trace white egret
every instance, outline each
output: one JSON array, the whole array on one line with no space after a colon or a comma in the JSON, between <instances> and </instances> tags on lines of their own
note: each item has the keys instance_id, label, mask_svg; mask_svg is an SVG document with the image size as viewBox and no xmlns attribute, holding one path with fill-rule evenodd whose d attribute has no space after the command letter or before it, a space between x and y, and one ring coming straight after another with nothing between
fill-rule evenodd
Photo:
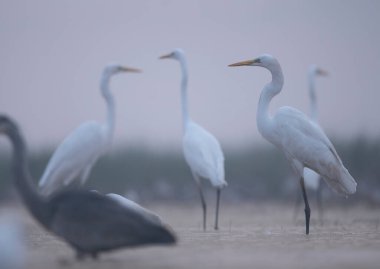
<instances>
[{"instance_id":1,"label":"white egret","mask_svg":"<svg viewBox=\"0 0 380 269\"><path fill-rule=\"evenodd\" d=\"M79 178L82 185L87 179L93 166L101 155L103 155L110 146L113 137L115 116L115 106L113 96L109 89L110 78L114 75L121 72L140 72L140 70L115 64L112 64L105 67L101 79L100 87L101 93L107 104L107 120L105 124L101 124L95 121L90 121L83 123L66 137L57 148L50 159L46 168L39 182L39 188L44 195L49 195L64 185L69 185L75 178Z\"/></svg>"},{"instance_id":2,"label":"white egret","mask_svg":"<svg viewBox=\"0 0 380 269\"><path fill-rule=\"evenodd\" d=\"M271 116L269 112L269 104L273 97L281 92L284 81L282 70L278 61L270 55L265 54L253 60L243 61L228 66L258 66L263 67L270 71L273 79L263 89L261 93L256 116L257 126L259 131L263 137L283 151L300 181L305 206L306 234L309 234L310 209L305 188L303 176L303 168L307 167L315 171L324 178L327 184L337 192L346 195L355 193L357 184L343 164L334 147L321 128L300 111L294 108L286 106L278 109L275 115Z\"/></svg>"},{"instance_id":3,"label":"white egret","mask_svg":"<svg viewBox=\"0 0 380 269\"><path fill-rule=\"evenodd\" d=\"M176 243L176 237L169 227L145 217L140 211L133 210L106 196L95 192L84 190L60 190L48 197L42 196L37 192L28 168L25 142L15 122L7 116L0 115L0 134L7 136L11 141L13 148L13 155L12 168L14 175L14 182L26 206L33 217L44 227L66 241L76 252L78 260L90 255L96 259L99 253L127 247L134 247L153 244L172 244Z\"/></svg>"},{"instance_id":4,"label":"white egret","mask_svg":"<svg viewBox=\"0 0 380 269\"><path fill-rule=\"evenodd\" d=\"M179 61L182 72L181 91L182 112L183 122L183 150L185 159L190 168L199 191L202 204L203 214L203 228L206 229L206 204L200 180L202 178L209 179L211 183L216 189L217 195L215 224L214 228L218 230L218 225L219 205L221 189L228 184L225 180L224 169L224 156L220 145L217 139L210 133L190 119L188 110L187 91L188 77L187 66L184 52L180 49L175 49L173 52L166 55L161 56L160 59L174 59Z\"/></svg>"}]
</instances>

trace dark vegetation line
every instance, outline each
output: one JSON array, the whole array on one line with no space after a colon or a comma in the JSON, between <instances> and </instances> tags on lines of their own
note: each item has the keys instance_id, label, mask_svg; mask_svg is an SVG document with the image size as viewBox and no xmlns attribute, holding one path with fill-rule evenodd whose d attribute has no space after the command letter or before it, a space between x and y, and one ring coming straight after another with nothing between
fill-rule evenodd
<instances>
[{"instance_id":1,"label":"dark vegetation line","mask_svg":"<svg viewBox=\"0 0 380 269\"><path fill-rule=\"evenodd\" d=\"M157 151L144 148L128 148L112 152L101 158L94 168L86 185L87 188L94 189L104 192L113 192L134 195L140 200L146 201L157 200L180 200L187 201L199 198L195 190L189 169L186 164L181 151L177 150ZM225 160L226 178L230 184L223 199L236 201L243 200L257 200L276 199L293 201L295 193L298 189L297 180L292 181L286 178L279 180L282 176L292 177L291 170L284 157L277 149L270 145L255 146L251 145L243 149L235 150L224 150L226 161ZM349 141L341 142L333 141L333 142L345 165L353 176L358 182L358 192L349 199L350 201L365 200L372 203L380 203L380 194L376 190L380 190L380 139L368 139L361 137ZM10 161L10 154L2 153L0 157L0 197L5 196L11 186ZM51 154L52 150L45 150L30 154L30 168L34 178L39 178ZM213 191L204 180L207 192ZM329 191L325 188L324 197L330 197ZM331 199L340 200L332 195ZM208 196L214 193L207 193Z\"/></svg>"}]
</instances>

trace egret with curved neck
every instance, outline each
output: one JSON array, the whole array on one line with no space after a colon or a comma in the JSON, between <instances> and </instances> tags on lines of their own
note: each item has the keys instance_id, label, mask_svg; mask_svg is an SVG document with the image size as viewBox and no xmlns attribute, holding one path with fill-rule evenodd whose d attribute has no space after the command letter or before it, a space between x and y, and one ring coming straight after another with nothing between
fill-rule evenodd
<instances>
[{"instance_id":1,"label":"egret with curved neck","mask_svg":"<svg viewBox=\"0 0 380 269\"><path fill-rule=\"evenodd\" d=\"M111 143L113 135L115 123L115 103L114 98L109 88L109 83L112 76L122 72L140 72L140 70L115 64L105 66L101 79L100 85L101 93L105 100L107 105L107 114L105 124L101 124L95 121L90 121L83 123L63 140L53 154L39 182L40 191L45 195L49 195L61 187L70 184L75 178L79 178L82 185L87 179L93 166L100 156L104 154L109 147Z\"/></svg>"},{"instance_id":2,"label":"egret with curved neck","mask_svg":"<svg viewBox=\"0 0 380 269\"><path fill-rule=\"evenodd\" d=\"M281 67L278 61L271 55L265 54L253 60L243 61L228 66L256 66L263 67L270 71L272 76L272 81L265 85L261 93L257 113L257 127L262 136L282 150L287 158L300 181L301 188L305 206L305 212L306 234L309 234L310 209L305 188L303 173L304 167L310 168L322 176L328 185L337 192L345 195L355 193L357 184L346 168L345 168L334 147L321 128L300 111L288 106L279 108L273 116L269 114L269 108L270 102L274 96L280 93L283 87L284 79Z\"/></svg>"},{"instance_id":3,"label":"egret with curved neck","mask_svg":"<svg viewBox=\"0 0 380 269\"><path fill-rule=\"evenodd\" d=\"M174 59L179 61L182 73L181 88L182 118L183 116L183 150L185 159L191 170L200 194L203 212L203 229L206 230L206 202L204 197L200 180L202 178L209 179L212 185L216 190L217 196L215 222L214 229L218 229L219 204L220 202L221 189L227 185L224 176L224 156L220 145L217 139L210 133L190 119L188 109L187 91L188 77L187 66L184 52L180 49L175 49L173 52L166 55L161 56L160 59Z\"/></svg>"},{"instance_id":4,"label":"egret with curved neck","mask_svg":"<svg viewBox=\"0 0 380 269\"><path fill-rule=\"evenodd\" d=\"M48 197L40 196L35 187L29 171L26 155L26 147L22 136L13 120L4 115L0 115L0 133L9 137L13 146L13 159L12 163L15 183L17 188L20 193L25 205L35 219L47 229L65 240L77 253L77 258L82 258L87 255L96 258L99 253L125 247L132 247L151 244L173 244L176 240L174 234L163 224L154 219L146 217L146 213L121 204L113 199L95 192L83 190L61 190Z\"/></svg>"}]
</instances>

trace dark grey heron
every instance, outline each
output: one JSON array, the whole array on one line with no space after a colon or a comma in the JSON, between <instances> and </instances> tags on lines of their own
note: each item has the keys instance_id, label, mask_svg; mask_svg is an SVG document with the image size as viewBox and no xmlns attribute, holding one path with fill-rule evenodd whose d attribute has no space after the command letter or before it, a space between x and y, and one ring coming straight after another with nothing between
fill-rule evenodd
<instances>
[{"instance_id":1,"label":"dark grey heron","mask_svg":"<svg viewBox=\"0 0 380 269\"><path fill-rule=\"evenodd\" d=\"M63 239L76 251L78 260L88 255L96 258L98 253L125 247L132 247L151 244L172 244L176 242L175 235L165 225L151 220L138 212L122 205L116 201L104 195L94 192L83 190L62 190L49 197L42 197L37 191L29 171L26 155L26 147L22 136L16 124L8 116L0 115L0 133L9 137L13 146L13 164L14 180L17 188L21 195L26 206L35 219L47 229Z\"/></svg>"}]
</instances>

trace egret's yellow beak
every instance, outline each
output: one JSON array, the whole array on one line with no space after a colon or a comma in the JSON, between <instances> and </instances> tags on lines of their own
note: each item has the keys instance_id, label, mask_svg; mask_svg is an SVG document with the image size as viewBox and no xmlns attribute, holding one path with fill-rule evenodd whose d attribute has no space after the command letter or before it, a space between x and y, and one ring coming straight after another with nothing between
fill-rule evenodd
<instances>
[{"instance_id":1,"label":"egret's yellow beak","mask_svg":"<svg viewBox=\"0 0 380 269\"><path fill-rule=\"evenodd\" d=\"M142 71L142 70L134 68L126 67L124 66L120 68L121 71L128 72L141 73Z\"/></svg>"},{"instance_id":2,"label":"egret's yellow beak","mask_svg":"<svg viewBox=\"0 0 380 269\"><path fill-rule=\"evenodd\" d=\"M166 54L159 57L159 59L164 59L171 58L173 55L173 53L168 53L170 54Z\"/></svg>"},{"instance_id":3,"label":"egret's yellow beak","mask_svg":"<svg viewBox=\"0 0 380 269\"><path fill-rule=\"evenodd\" d=\"M229 65L227 65L231 67L240 66L249 66L257 64L255 63L260 63L260 60L259 59L255 59L253 60L248 60L235 63Z\"/></svg>"}]
</instances>

